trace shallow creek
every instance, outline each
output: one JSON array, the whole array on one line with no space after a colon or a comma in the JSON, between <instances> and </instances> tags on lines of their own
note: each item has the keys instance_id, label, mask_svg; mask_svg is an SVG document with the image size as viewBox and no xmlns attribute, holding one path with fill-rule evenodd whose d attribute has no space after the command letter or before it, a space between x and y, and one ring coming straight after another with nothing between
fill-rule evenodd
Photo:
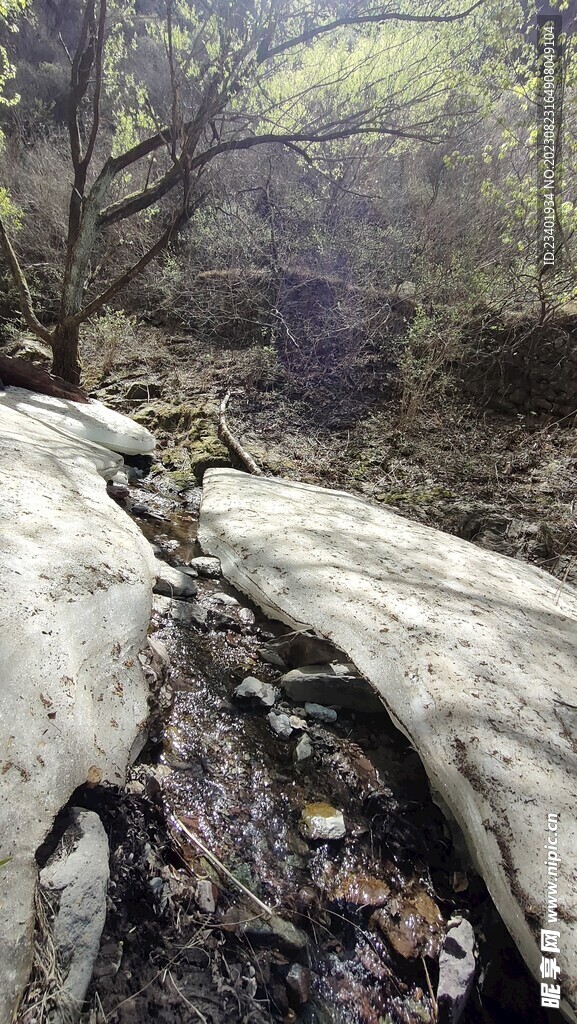
<instances>
[{"instance_id":1,"label":"shallow creek","mask_svg":"<svg viewBox=\"0 0 577 1024\"><path fill-rule=\"evenodd\" d=\"M436 1002L440 954L450 919L462 916L473 924L477 941L477 978L461 1021L545 1021L538 1007L538 994L479 879L430 796L427 779L417 755L384 714L362 714L340 709L334 724L319 722L281 694L274 709L301 720L287 739L274 734L267 720L268 708L243 707L234 697L235 687L248 675L277 685L283 670L263 659L262 649L282 650L291 665L287 627L266 618L222 579L199 578L194 605L208 613L205 626L176 622L166 607L154 613L150 636L165 646L171 660L165 674L166 709L154 742L144 754L145 769L156 778L167 821L179 819L198 842L174 830L174 841L192 876L205 879L200 908L228 945L242 944L258 1013L227 1016L227 1021L278 1020L308 1024L391 1024L451 1019ZM188 492L185 508L156 494L134 491L137 521L162 558L174 566L184 565L201 552L195 539L200 492ZM326 804L344 813L345 836L336 840L309 839L303 834L302 811L313 802ZM272 920L202 852L199 842L274 914ZM304 734L312 744L312 757L297 763L295 749ZM214 1020L205 1005L196 1019Z\"/></svg>"}]
</instances>

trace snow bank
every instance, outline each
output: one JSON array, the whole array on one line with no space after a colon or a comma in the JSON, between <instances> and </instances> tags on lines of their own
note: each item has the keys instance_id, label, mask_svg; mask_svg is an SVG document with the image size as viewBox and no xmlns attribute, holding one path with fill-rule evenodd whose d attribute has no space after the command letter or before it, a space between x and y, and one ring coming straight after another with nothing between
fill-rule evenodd
<instances>
[{"instance_id":1,"label":"snow bank","mask_svg":"<svg viewBox=\"0 0 577 1024\"><path fill-rule=\"evenodd\" d=\"M21 399L26 412L14 409L12 393L0 397L0 841L0 860L11 858L0 870L0 1022L8 1022L30 968L33 890L37 874L34 853L50 829L55 815L77 786L88 781L122 781L131 746L147 715L147 690L137 656L146 639L156 565L150 546L127 515L107 496L103 479L114 474L123 460L116 454L43 424L28 411L45 395ZM90 430L83 411L90 407L49 399L50 406L71 406L80 430ZM122 419L114 415L114 436L119 438ZM64 419L68 429L71 412Z\"/></svg>"},{"instance_id":2,"label":"snow bank","mask_svg":"<svg viewBox=\"0 0 577 1024\"><path fill-rule=\"evenodd\" d=\"M81 404L15 387L10 387L0 393L0 405L19 412L61 431L127 455L150 454L155 448L155 438L147 429L125 416L108 408L96 400L92 400L87 404Z\"/></svg>"},{"instance_id":3,"label":"snow bank","mask_svg":"<svg viewBox=\"0 0 577 1024\"><path fill-rule=\"evenodd\" d=\"M373 684L392 718L420 753L437 800L455 817L500 912L531 971L541 981L540 929L547 928L546 885L553 880L558 885L559 940L563 1010L568 1019L577 1020L577 893L575 852L577 848L577 591L537 569L412 522L345 493L219 469L205 474L199 538L204 552L220 558L224 575L270 614L293 626L309 625L339 646ZM559 858L558 875L548 873L549 839Z\"/></svg>"}]
</instances>

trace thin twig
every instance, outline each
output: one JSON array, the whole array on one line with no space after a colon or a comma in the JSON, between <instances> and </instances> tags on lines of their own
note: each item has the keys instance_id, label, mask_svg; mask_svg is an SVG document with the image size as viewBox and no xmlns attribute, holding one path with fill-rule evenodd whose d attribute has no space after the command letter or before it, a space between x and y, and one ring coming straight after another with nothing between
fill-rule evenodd
<instances>
[{"instance_id":1,"label":"thin twig","mask_svg":"<svg viewBox=\"0 0 577 1024\"><path fill-rule=\"evenodd\" d=\"M274 913L273 909L266 905L229 871L223 863L206 847L204 843L186 827L180 819L170 814L169 821L178 831L182 832L200 849L204 856L236 886L258 907L260 911L270 916Z\"/></svg>"}]
</instances>

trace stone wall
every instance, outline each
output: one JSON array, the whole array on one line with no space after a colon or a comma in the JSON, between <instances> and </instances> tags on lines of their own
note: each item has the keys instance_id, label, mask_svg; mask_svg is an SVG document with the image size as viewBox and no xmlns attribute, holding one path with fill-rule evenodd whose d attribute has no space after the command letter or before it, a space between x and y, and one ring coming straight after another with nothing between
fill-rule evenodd
<instances>
[{"instance_id":1,"label":"stone wall","mask_svg":"<svg viewBox=\"0 0 577 1024\"><path fill-rule=\"evenodd\" d=\"M559 314L555 320L543 325L525 320L511 321L506 325L482 329L475 337L469 336L463 374L466 394L502 412L548 414L558 417L568 417L577 411L577 311L571 313Z\"/></svg>"}]
</instances>

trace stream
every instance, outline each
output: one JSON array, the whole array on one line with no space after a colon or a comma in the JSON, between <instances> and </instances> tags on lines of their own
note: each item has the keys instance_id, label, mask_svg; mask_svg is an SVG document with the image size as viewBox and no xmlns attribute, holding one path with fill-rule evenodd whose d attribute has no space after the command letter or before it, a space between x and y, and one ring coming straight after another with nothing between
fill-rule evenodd
<instances>
[{"instance_id":1,"label":"stream","mask_svg":"<svg viewBox=\"0 0 577 1024\"><path fill-rule=\"evenodd\" d=\"M124 804L125 823L111 820L113 883L104 948L120 948L122 971L96 970L96 987L104 1010L94 1021L199 1020L209 1024L278 1021L308 1024L421 1024L452 1019L451 1003L438 1003L439 957L450 921L464 917L475 929L477 976L460 1021L468 1024L490 1021L538 1022L550 1019L538 1008L539 995L464 849L431 799L427 778L415 751L385 714L338 710L334 722L322 721L280 693L273 711L287 714L291 735L275 735L267 718L271 708L253 706L235 698L235 689L248 675L276 686L284 670L302 665L303 640L279 622L271 621L222 579L197 576L198 595L187 602L157 598L149 636L163 665L158 684L159 707L148 744L133 770ZM178 568L202 553L195 538L201 489L168 496L146 486L131 489L132 514L160 557ZM128 847L141 885L126 897L122 866ZM331 839L322 834L322 818L341 811L345 834ZM321 823L321 834L310 833L311 804ZM187 621L183 608L193 609L198 621ZM347 661L335 648L332 660ZM306 646L314 653L316 640L312 636ZM130 831L144 834L139 844ZM139 958L148 966L138 974Z\"/></svg>"}]
</instances>

